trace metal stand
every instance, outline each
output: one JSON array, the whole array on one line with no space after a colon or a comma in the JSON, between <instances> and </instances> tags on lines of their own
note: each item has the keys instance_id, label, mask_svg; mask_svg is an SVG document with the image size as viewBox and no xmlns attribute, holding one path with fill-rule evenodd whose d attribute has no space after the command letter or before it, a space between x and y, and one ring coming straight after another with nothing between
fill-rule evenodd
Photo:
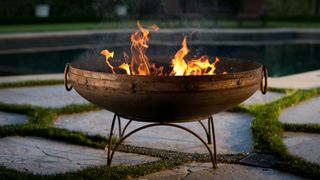
<instances>
[{"instance_id":1,"label":"metal stand","mask_svg":"<svg viewBox=\"0 0 320 180\"><path fill-rule=\"evenodd\" d=\"M193 131L183 126L175 124L167 123L154 123L142 126L138 128L133 130L125 135L125 132L127 128L132 121L133 120L129 120L129 122L125 125L123 129L121 127L121 121L120 117L116 114L114 114L108 141L107 163L108 166L111 166L113 157L116 150L122 143L122 142L130 136L139 131L148 128L158 126L169 126L178 128L184 130L188 132L197 138L204 144L206 148L209 152L213 166L213 169L217 167L216 146L215 133L214 128L214 124L212 116L208 118L208 127L204 127L206 126L200 121L198 121L203 128L206 134L207 138L207 142L197 134ZM119 130L119 134L120 140L112 148L112 141L114 128L116 120L118 121ZM213 152L212 154L212 150L208 145L208 144L212 144L213 142Z\"/></svg>"}]
</instances>

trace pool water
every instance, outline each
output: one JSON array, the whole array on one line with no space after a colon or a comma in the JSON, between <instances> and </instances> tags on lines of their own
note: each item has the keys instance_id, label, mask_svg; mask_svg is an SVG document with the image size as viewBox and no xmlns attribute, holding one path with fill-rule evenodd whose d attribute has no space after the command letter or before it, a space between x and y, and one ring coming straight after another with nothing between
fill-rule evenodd
<instances>
[{"instance_id":1,"label":"pool water","mask_svg":"<svg viewBox=\"0 0 320 180\"><path fill-rule=\"evenodd\" d=\"M257 61L268 66L270 76L282 76L302 72L313 70L320 69L320 44L282 44L280 45L229 45L197 45L189 46L190 54L195 55L205 54L211 56L245 59ZM51 51L45 52L28 53L6 54L0 54L0 76L12 75L35 74L63 73L65 63L75 61L85 56L90 56L90 54L99 54L99 50L78 49L78 50ZM181 46L152 45L147 51L147 55L161 55L165 54L173 57L175 53ZM107 48L111 50L115 50L115 56L121 57L123 51L129 52L129 47Z\"/></svg>"}]
</instances>

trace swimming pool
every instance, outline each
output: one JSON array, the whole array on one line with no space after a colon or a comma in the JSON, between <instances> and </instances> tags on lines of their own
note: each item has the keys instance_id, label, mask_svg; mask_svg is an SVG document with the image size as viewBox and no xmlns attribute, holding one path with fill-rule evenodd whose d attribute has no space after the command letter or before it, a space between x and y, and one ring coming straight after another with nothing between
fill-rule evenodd
<instances>
[{"instance_id":1,"label":"swimming pool","mask_svg":"<svg viewBox=\"0 0 320 180\"><path fill-rule=\"evenodd\" d=\"M192 55L205 54L211 56L225 57L234 58L254 60L267 65L271 76L282 76L302 72L313 70L320 69L320 44L308 44L282 44L248 45L190 45L189 48ZM89 56L92 54L99 54L100 50L80 49L71 50L53 51L27 53L5 54L0 54L0 76L14 75L35 74L63 73L65 63L75 61L84 56ZM162 55L164 54L173 56L180 46L156 45L151 45L147 52L148 55ZM107 48L116 51L116 56L121 57L123 51L129 52L129 45L112 48Z\"/></svg>"}]
</instances>

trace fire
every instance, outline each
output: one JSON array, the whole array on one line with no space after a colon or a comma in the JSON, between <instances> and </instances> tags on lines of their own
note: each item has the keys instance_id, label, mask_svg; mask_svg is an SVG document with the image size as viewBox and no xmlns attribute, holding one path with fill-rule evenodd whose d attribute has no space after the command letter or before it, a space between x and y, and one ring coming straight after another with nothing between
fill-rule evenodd
<instances>
[{"instance_id":1,"label":"fire","mask_svg":"<svg viewBox=\"0 0 320 180\"><path fill-rule=\"evenodd\" d=\"M130 69L130 65L126 63L124 63L119 66L120 69L124 69L125 70L127 75L131 75Z\"/></svg>"},{"instance_id":2,"label":"fire","mask_svg":"<svg viewBox=\"0 0 320 180\"><path fill-rule=\"evenodd\" d=\"M141 26L138 20L137 24L139 31L134 32L131 36L131 43L132 41L131 48L131 55L132 53L131 60L131 64L130 68L133 75L137 74L140 75L150 75L150 71L149 68L150 66L148 58L145 54L145 52L148 47L147 43L149 40L149 31Z\"/></svg>"},{"instance_id":3,"label":"fire","mask_svg":"<svg viewBox=\"0 0 320 180\"><path fill-rule=\"evenodd\" d=\"M109 58L113 58L114 54L114 52L110 52L106 49L104 50L102 50L101 53L103 56L104 54L106 59L106 63L111 69L113 74L115 74L114 69L114 67L110 64L108 60Z\"/></svg>"},{"instance_id":4,"label":"fire","mask_svg":"<svg viewBox=\"0 0 320 180\"><path fill-rule=\"evenodd\" d=\"M219 59L216 57L215 61L211 64L210 65L210 60L207 56L202 56L198 59L193 59L189 61L186 63L184 59L184 58L189 52L187 45L186 37L184 37L184 39L182 43L182 48L177 52L175 56L172 60L172 65L173 69L170 75L180 76L187 75L214 75L216 67L215 66Z\"/></svg>"},{"instance_id":5,"label":"fire","mask_svg":"<svg viewBox=\"0 0 320 180\"><path fill-rule=\"evenodd\" d=\"M124 62L117 68L125 70L127 75L149 75L160 76L164 75L177 76L200 75L215 75L216 65L219 61L219 58L216 57L214 62L210 64L210 59L206 56L202 56L197 59L193 59L186 61L185 58L188 54L189 50L187 46L187 41L185 36L183 40L181 49L178 50L171 62L172 71L168 74L163 74L164 67L158 67L154 64L150 64L147 56L146 55L146 51L148 47L149 35L149 30L141 26L138 20L137 25L139 30L132 33L130 37L131 41L131 48L130 46L131 54L131 60L126 52L124 52ZM110 64L109 59L113 58L114 52L110 52L106 49L100 52L105 55L106 61L107 66L111 68L112 72L115 73L114 67ZM150 28L156 31L160 28L155 25L151 25ZM131 63L127 63L129 59L130 59ZM227 74L224 71L223 74Z\"/></svg>"},{"instance_id":6,"label":"fire","mask_svg":"<svg viewBox=\"0 0 320 180\"><path fill-rule=\"evenodd\" d=\"M170 75L181 76L185 74L183 73L187 70L188 66L187 64L183 58L189 53L189 49L187 48L186 37L184 37L184 39L182 43L182 47L175 55L174 59L172 59L172 65L173 69Z\"/></svg>"},{"instance_id":7,"label":"fire","mask_svg":"<svg viewBox=\"0 0 320 180\"><path fill-rule=\"evenodd\" d=\"M125 70L127 75L131 75L130 69L130 65L127 63L123 63L118 67L121 69ZM129 58L128 54L125 52L124 51L123 58L124 56L124 61L127 62Z\"/></svg>"}]
</instances>

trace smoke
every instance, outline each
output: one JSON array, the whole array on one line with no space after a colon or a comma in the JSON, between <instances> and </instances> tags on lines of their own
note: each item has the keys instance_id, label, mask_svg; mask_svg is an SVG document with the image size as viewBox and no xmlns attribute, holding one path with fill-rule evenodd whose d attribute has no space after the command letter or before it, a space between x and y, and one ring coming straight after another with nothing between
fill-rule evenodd
<instances>
[{"instance_id":1,"label":"smoke","mask_svg":"<svg viewBox=\"0 0 320 180\"><path fill-rule=\"evenodd\" d=\"M201 54L203 55L212 56L212 53L206 52L205 48L198 48L196 45L200 43L201 33L198 29L203 26L204 19L213 17L204 7L209 7L213 4L205 4L208 2L200 1L189 1L189 0L181 2L177 0L156 0L152 1L142 0L130 1L98 0L94 0L91 5L96 12L96 15L102 17L101 22L96 25L94 34L90 38L90 42L86 52L81 55L78 59L86 59L103 61L103 57L98 53L103 49L108 49L115 52L114 59L123 59L123 52L127 52L131 57L130 50L130 34L136 29L135 20L141 20L142 25L147 26L153 24L157 24L160 28L159 32L151 31L150 45L146 53L149 57L156 56L166 56L169 64L169 61L180 48L184 36L187 36L188 41L188 45L191 51L189 57L196 57Z\"/></svg>"}]
</instances>

